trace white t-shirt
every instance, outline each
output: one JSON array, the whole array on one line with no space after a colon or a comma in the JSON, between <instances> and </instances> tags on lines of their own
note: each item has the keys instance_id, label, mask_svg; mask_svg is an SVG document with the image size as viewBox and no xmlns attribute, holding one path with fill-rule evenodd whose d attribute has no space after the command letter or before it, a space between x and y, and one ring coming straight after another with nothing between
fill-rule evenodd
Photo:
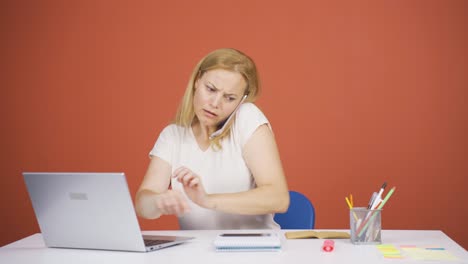
<instances>
[{"instance_id":1,"label":"white t-shirt","mask_svg":"<svg viewBox=\"0 0 468 264\"><path fill-rule=\"evenodd\" d=\"M181 166L187 167L200 177L206 192L210 194L219 193L229 193L242 192L255 188L254 179L242 156L242 151L245 144L258 127L264 124L270 125L264 114L253 103L244 103L239 108L229 137L224 138L221 142L222 150L214 150L210 147L204 151L200 149L192 130L173 124L168 126L163 130L150 153L153 156L157 156L172 165L172 172ZM230 214L214 210L204 209L194 203L187 197L191 211L178 218L181 229L280 229L279 225L273 221L273 214L259 215L244 215ZM173 189L185 194L182 185L173 178L171 184Z\"/></svg>"}]
</instances>

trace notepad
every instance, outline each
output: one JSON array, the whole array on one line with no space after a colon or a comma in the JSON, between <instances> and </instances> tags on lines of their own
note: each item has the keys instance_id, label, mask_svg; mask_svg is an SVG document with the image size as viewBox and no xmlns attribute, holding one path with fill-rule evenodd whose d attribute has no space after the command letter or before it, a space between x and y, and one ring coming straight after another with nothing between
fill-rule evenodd
<instances>
[{"instance_id":1,"label":"notepad","mask_svg":"<svg viewBox=\"0 0 468 264\"><path fill-rule=\"evenodd\" d=\"M281 249L281 240L277 233L229 233L219 234L215 239L213 243L215 247L216 251L220 252L227 251L277 251Z\"/></svg>"},{"instance_id":2,"label":"notepad","mask_svg":"<svg viewBox=\"0 0 468 264\"><path fill-rule=\"evenodd\" d=\"M349 239L350 237L349 233L345 232L333 231L318 231L308 230L306 231L290 231L285 233L286 238L291 239L315 238L324 239Z\"/></svg>"}]
</instances>

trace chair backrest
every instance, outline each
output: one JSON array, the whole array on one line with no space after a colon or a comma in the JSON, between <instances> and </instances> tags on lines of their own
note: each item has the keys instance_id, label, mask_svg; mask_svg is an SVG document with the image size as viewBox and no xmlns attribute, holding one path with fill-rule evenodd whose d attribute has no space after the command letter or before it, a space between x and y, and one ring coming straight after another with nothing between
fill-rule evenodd
<instances>
[{"instance_id":1,"label":"chair backrest","mask_svg":"<svg viewBox=\"0 0 468 264\"><path fill-rule=\"evenodd\" d=\"M287 212L283 213L279 213L275 214L274 218L275 222L279 224L282 229L314 229L315 223L315 210L312 204L308 198L304 195L298 192L294 191L289 191L290 197L290 204Z\"/></svg>"}]
</instances>

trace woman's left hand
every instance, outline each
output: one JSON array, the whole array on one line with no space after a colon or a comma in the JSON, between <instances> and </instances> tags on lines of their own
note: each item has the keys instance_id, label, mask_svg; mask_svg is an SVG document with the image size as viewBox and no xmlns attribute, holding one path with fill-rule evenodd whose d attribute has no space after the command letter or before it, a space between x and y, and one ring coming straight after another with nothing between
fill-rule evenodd
<instances>
[{"instance_id":1,"label":"woman's left hand","mask_svg":"<svg viewBox=\"0 0 468 264\"><path fill-rule=\"evenodd\" d=\"M183 186L184 190L187 195L193 202L202 207L207 207L207 202L208 196L205 190L201 181L200 177L193 172L189 169L183 166L178 168L174 172L173 177L177 179Z\"/></svg>"}]
</instances>

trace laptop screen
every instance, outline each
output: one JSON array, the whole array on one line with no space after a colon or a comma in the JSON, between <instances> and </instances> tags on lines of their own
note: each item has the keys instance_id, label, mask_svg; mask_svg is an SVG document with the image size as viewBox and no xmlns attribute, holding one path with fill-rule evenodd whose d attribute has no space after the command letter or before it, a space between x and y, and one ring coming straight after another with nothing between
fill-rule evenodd
<instances>
[{"instance_id":1,"label":"laptop screen","mask_svg":"<svg viewBox=\"0 0 468 264\"><path fill-rule=\"evenodd\" d=\"M31 173L25 172L23 175L42 235L46 246L53 247L99 249L134 251L146 251L152 247L146 248L142 236L124 173L50 173L40 172ZM153 249L161 248L162 246L152 246Z\"/></svg>"}]
</instances>

